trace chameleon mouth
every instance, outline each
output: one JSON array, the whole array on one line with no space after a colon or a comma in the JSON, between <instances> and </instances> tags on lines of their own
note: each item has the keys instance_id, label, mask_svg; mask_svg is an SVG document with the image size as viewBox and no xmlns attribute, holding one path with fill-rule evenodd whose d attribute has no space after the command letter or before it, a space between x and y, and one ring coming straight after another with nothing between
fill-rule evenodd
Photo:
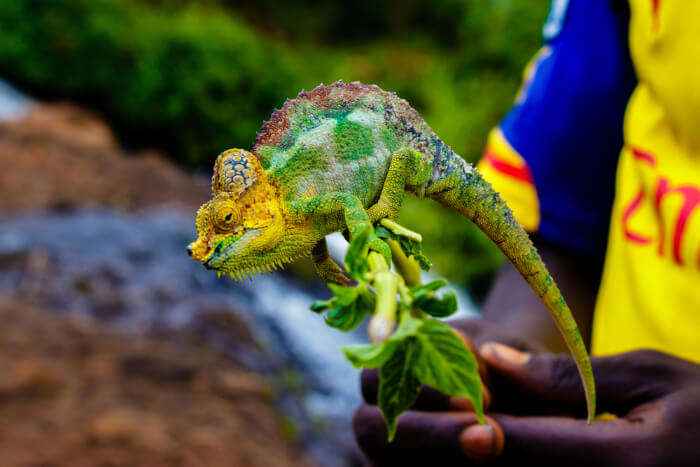
<instances>
[{"instance_id":1,"label":"chameleon mouth","mask_svg":"<svg viewBox=\"0 0 700 467\"><path fill-rule=\"evenodd\" d=\"M253 265L246 267L239 267L230 271L216 271L218 276L227 275L237 282L242 280L245 278L252 280L253 276L260 274L270 273L274 271L282 270L284 267L284 262L280 261L263 264Z\"/></svg>"},{"instance_id":2,"label":"chameleon mouth","mask_svg":"<svg viewBox=\"0 0 700 467\"><path fill-rule=\"evenodd\" d=\"M215 271L219 277L226 274L236 282L246 278L250 280L256 274L270 273L284 268L284 266L307 254L305 249L291 248L287 245L276 245L269 249L256 243L262 233L262 229L250 229L234 239L226 239L215 246L213 250L202 263L205 268ZM268 244L264 241L263 245Z\"/></svg>"},{"instance_id":3,"label":"chameleon mouth","mask_svg":"<svg viewBox=\"0 0 700 467\"><path fill-rule=\"evenodd\" d=\"M270 273L284 269L286 264L288 264L298 259L304 255L300 254L301 255L280 258L262 263L246 265L240 265L231 270L217 270L216 268L208 267L205 263L205 267L216 271L218 277L227 275L237 282L247 278L249 281L256 275Z\"/></svg>"},{"instance_id":4,"label":"chameleon mouth","mask_svg":"<svg viewBox=\"0 0 700 467\"><path fill-rule=\"evenodd\" d=\"M283 255L271 258L267 258L263 261L258 262L244 261L238 264L232 265L229 263L236 263L235 259L218 265L211 265L209 262L216 258L213 256L203 263L204 267L215 272L218 277L227 275L236 282L241 281L244 279L252 280L253 276L260 274L265 274L283 270L287 264L291 263L304 256L304 253L290 255Z\"/></svg>"}]
</instances>

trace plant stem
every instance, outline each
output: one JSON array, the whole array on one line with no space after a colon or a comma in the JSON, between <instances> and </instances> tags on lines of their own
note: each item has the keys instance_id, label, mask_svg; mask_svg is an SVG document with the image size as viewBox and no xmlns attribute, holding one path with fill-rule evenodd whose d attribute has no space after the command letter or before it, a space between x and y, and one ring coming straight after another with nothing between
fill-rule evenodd
<instances>
[{"instance_id":1,"label":"plant stem","mask_svg":"<svg viewBox=\"0 0 700 467\"><path fill-rule=\"evenodd\" d=\"M375 312L369 323L368 332L370 341L376 344L380 344L386 340L391 334L396 322L396 312L397 306L396 299L398 284L398 277L389 270L389 267L382 255L371 250L368 257L372 279L372 283L377 295Z\"/></svg>"},{"instance_id":2,"label":"plant stem","mask_svg":"<svg viewBox=\"0 0 700 467\"><path fill-rule=\"evenodd\" d=\"M390 248L392 256L392 261L397 271L403 278L405 282L410 288L420 284L420 269L416 260L412 257L407 257L398 243L394 240L390 239L385 239Z\"/></svg>"}]
</instances>

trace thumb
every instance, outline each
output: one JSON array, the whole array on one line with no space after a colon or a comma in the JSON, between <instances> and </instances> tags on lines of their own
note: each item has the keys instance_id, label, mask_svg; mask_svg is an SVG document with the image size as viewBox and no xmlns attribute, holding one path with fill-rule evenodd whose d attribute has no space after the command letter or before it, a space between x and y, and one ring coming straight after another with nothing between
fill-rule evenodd
<instances>
[{"instance_id":1,"label":"thumb","mask_svg":"<svg viewBox=\"0 0 700 467\"><path fill-rule=\"evenodd\" d=\"M494 410L526 414L541 414L544 409L548 412L569 412L580 404L584 397L577 369L572 359L565 355L543 354L534 354L523 352L499 343L487 342L481 346L480 351L482 357L489 367L491 373Z\"/></svg>"},{"instance_id":2,"label":"thumb","mask_svg":"<svg viewBox=\"0 0 700 467\"><path fill-rule=\"evenodd\" d=\"M585 397L582 383L573 358L568 355L525 353L499 343L489 342L481 346L480 353L489 368L492 380L493 410L517 414L563 413L585 417ZM658 384L658 379L649 377L659 373L658 369L664 366L664 356L656 352L639 351L607 357L591 358L596 385L599 411L619 413L623 410L628 410L642 402L660 396L664 391Z\"/></svg>"}]
</instances>

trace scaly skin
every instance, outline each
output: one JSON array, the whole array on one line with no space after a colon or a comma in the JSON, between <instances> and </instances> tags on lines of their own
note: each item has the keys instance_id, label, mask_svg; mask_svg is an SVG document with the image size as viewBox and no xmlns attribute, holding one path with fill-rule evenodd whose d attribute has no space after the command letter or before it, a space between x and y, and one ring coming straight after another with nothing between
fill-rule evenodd
<instances>
[{"instance_id":1,"label":"scaly skin","mask_svg":"<svg viewBox=\"0 0 700 467\"><path fill-rule=\"evenodd\" d=\"M197 215L198 239L188 247L189 254L208 268L237 277L271 269L310 253L320 276L328 282L344 284L348 281L341 268L329 257L324 237L333 232L348 230L350 237L384 217L394 218L398 212L405 192L432 199L461 213L489 236L522 275L550 312L577 362L586 394L589 423L595 414L595 397L593 375L585 347L572 314L532 243L503 200L475 170L443 143L407 102L375 86L338 83L301 93L272 114L271 120L265 123L252 152L236 149L223 152L217 160L212 182L213 198L201 207ZM369 247L390 258L387 244L373 236Z\"/></svg>"}]
</instances>

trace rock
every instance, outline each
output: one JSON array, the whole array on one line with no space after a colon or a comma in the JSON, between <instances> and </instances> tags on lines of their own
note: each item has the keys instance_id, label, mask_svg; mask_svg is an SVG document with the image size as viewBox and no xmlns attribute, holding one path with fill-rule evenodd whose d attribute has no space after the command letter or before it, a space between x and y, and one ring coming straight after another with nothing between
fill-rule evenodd
<instances>
[{"instance_id":1,"label":"rock","mask_svg":"<svg viewBox=\"0 0 700 467\"><path fill-rule=\"evenodd\" d=\"M234 341L239 345L251 348L256 348L258 344L251 332L248 324L239 316L230 309L221 307L211 307L201 311L193 322L192 327L203 329L216 329L216 331L225 335Z\"/></svg>"},{"instance_id":2,"label":"rock","mask_svg":"<svg viewBox=\"0 0 700 467\"><path fill-rule=\"evenodd\" d=\"M111 444L125 446L137 446L159 452L167 451L171 442L167 434L166 427L161 419L146 414L123 410L115 410L100 415L93 420L87 432L86 440L89 444L98 445Z\"/></svg>"},{"instance_id":3,"label":"rock","mask_svg":"<svg viewBox=\"0 0 700 467\"><path fill-rule=\"evenodd\" d=\"M57 394L64 385L58 373L45 363L32 359L27 359L13 365L9 372L2 372L2 379L0 379L0 401L8 401L14 399L27 399L51 397Z\"/></svg>"},{"instance_id":4,"label":"rock","mask_svg":"<svg viewBox=\"0 0 700 467\"><path fill-rule=\"evenodd\" d=\"M185 362L152 355L140 354L135 354L122 357L120 364L121 373L126 377L140 377L149 379L160 382L171 383L184 383L191 382L194 378L197 372L195 367Z\"/></svg>"},{"instance_id":5,"label":"rock","mask_svg":"<svg viewBox=\"0 0 700 467\"><path fill-rule=\"evenodd\" d=\"M203 344L184 350L166 339L112 332L98 321L75 321L74 315L49 313L27 303L3 299L0 295L0 349L0 466L41 465L70 466L124 466L163 467L172 465L213 467L225 465L268 466L308 466L308 462L295 446L282 436L278 415L266 397L263 380L237 366L217 351Z\"/></svg>"},{"instance_id":6,"label":"rock","mask_svg":"<svg viewBox=\"0 0 700 467\"><path fill-rule=\"evenodd\" d=\"M132 155L120 147L108 126L95 114L67 103L36 103L31 105L27 115L17 120L0 122L0 186L2 190L0 198L0 211L24 211L32 209L65 210L88 206L109 206L122 210L135 210L161 202L194 210L209 194L209 180L205 177L189 175L166 160L164 156L152 151L142 151Z\"/></svg>"},{"instance_id":7,"label":"rock","mask_svg":"<svg viewBox=\"0 0 700 467\"><path fill-rule=\"evenodd\" d=\"M258 377L249 373L241 371L225 370L219 372L214 378L211 385L214 392L222 397L232 400L238 400L243 398L258 397L271 398L271 393L269 387Z\"/></svg>"}]
</instances>

